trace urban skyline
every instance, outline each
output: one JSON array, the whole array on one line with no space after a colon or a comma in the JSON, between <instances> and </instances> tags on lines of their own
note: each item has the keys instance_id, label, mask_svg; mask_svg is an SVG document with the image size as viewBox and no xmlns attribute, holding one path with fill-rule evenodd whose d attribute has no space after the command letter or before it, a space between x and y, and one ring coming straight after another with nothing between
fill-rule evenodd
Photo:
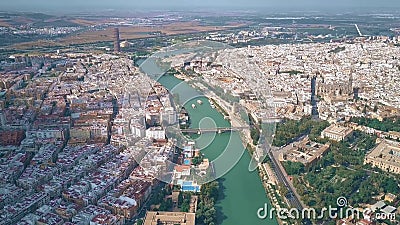
<instances>
[{"instance_id":1,"label":"urban skyline","mask_svg":"<svg viewBox=\"0 0 400 225\"><path fill-rule=\"evenodd\" d=\"M190 2L182 0L137 2L120 0L78 2L16 0L1 3L0 22L0 225L234 225L400 225L400 3L393 1L329 1L195 0ZM326 207L341 213L327 215ZM358 210L356 217L346 212Z\"/></svg>"}]
</instances>

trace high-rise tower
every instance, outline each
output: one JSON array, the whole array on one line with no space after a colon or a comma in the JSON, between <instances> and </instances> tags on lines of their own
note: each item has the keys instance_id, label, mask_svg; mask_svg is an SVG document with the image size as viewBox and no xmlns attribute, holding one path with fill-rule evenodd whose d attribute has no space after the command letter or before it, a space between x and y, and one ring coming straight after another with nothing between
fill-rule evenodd
<instances>
[{"instance_id":1,"label":"high-rise tower","mask_svg":"<svg viewBox=\"0 0 400 225\"><path fill-rule=\"evenodd\" d=\"M311 81L311 96L312 114L313 118L318 118L319 112L318 114L318 109L316 97L316 92L317 80L317 76L312 76Z\"/></svg>"},{"instance_id":2,"label":"high-rise tower","mask_svg":"<svg viewBox=\"0 0 400 225\"><path fill-rule=\"evenodd\" d=\"M5 114L4 113L0 111L0 127L5 126L6 125L6 121Z\"/></svg>"},{"instance_id":3,"label":"high-rise tower","mask_svg":"<svg viewBox=\"0 0 400 225\"><path fill-rule=\"evenodd\" d=\"M120 52L120 41L119 28L114 28L114 33L113 31L114 37L114 52Z\"/></svg>"}]
</instances>

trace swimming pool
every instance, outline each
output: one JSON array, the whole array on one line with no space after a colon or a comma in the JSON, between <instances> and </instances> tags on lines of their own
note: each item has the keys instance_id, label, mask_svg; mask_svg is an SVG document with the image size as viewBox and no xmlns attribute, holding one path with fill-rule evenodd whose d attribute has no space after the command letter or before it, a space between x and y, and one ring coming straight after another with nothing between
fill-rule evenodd
<instances>
[{"instance_id":1,"label":"swimming pool","mask_svg":"<svg viewBox=\"0 0 400 225\"><path fill-rule=\"evenodd\" d=\"M189 159L184 159L184 160L183 164L186 165L190 165L191 164L191 160Z\"/></svg>"},{"instance_id":2,"label":"swimming pool","mask_svg":"<svg viewBox=\"0 0 400 225\"><path fill-rule=\"evenodd\" d=\"M186 191L196 192L200 192L201 185L194 184L194 182L192 181L188 181L178 180L176 184L181 186L181 190L185 192Z\"/></svg>"},{"instance_id":3,"label":"swimming pool","mask_svg":"<svg viewBox=\"0 0 400 225\"><path fill-rule=\"evenodd\" d=\"M182 186L182 191L187 191L198 192L200 191L200 187L198 186Z\"/></svg>"}]
</instances>

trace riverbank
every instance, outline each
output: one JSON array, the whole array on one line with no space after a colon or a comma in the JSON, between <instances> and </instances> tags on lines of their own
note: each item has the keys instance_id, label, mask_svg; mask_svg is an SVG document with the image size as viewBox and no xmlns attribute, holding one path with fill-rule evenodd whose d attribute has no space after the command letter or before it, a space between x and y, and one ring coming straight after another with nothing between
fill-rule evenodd
<instances>
[{"instance_id":1,"label":"riverbank","mask_svg":"<svg viewBox=\"0 0 400 225\"><path fill-rule=\"evenodd\" d=\"M223 176L217 181L221 183L220 196L216 204L218 225L240 225L244 224L259 225L263 225L267 224L274 225L279 223L274 219L262 220L257 217L257 210L265 204L271 205L270 201L264 190L263 184L258 173L249 171L248 168L251 158L250 154L246 152L238 132L229 132L220 134L203 134L204 136L215 135L211 143L206 143L207 140L198 139L197 144L202 147L202 153L212 161L220 157L224 151L229 151L228 155L238 155L238 160L229 171L223 172L227 165L219 163L215 166L216 173ZM188 111L192 122L192 128L196 128L204 118L208 118L212 119L217 127L241 126L239 122L231 118L231 123L224 119L224 115L220 113L217 109L212 108L205 97L199 97L187 101L184 105ZM168 89L173 92L177 90L183 95L186 93L193 92L194 88L185 82L173 76L164 76L158 81ZM203 104L197 106L194 110L190 105L195 103L199 98L203 100ZM180 89L174 89L178 84ZM227 112L231 111L227 108ZM215 98L214 96L208 96Z\"/></svg>"},{"instance_id":2,"label":"riverbank","mask_svg":"<svg viewBox=\"0 0 400 225\"><path fill-rule=\"evenodd\" d=\"M217 101L210 97L209 100L212 101L212 102L220 113L224 115L224 117L228 117L229 119L229 115L217 102Z\"/></svg>"},{"instance_id":3,"label":"riverbank","mask_svg":"<svg viewBox=\"0 0 400 225\"><path fill-rule=\"evenodd\" d=\"M271 202L273 207L278 210L284 208L291 208L291 205L286 197L282 187L272 170L267 163L259 164L258 170L257 168L259 178L263 186L266 195ZM207 91L205 96L212 101L218 111L231 121L231 125L240 127L248 125L236 114L232 110L233 106L212 91ZM251 157L254 153L254 149L258 146L254 145L250 130L244 130L239 133L242 141L245 145L249 156ZM273 216L279 224L286 224L291 223L296 225L297 221L287 220L283 221L274 215ZM198 85L194 82L190 82L190 86L200 91L204 91L203 85Z\"/></svg>"},{"instance_id":4,"label":"riverbank","mask_svg":"<svg viewBox=\"0 0 400 225\"><path fill-rule=\"evenodd\" d=\"M290 204L288 203L286 198L282 196L282 193L280 193L279 186L276 178L275 178L271 168L267 168L270 166L266 164L260 164L257 170L259 178L263 186L266 195L270 201L272 206L276 209L279 210L283 208L290 208ZM228 103L221 98L218 97L215 93L211 92L212 94L208 93L206 96L211 99L215 105L218 105L218 109L224 112L229 118L233 118L236 123L241 120L235 114L231 113L226 113L232 111L227 108L223 108L221 105L227 106ZM245 145L249 156L252 156L256 147L253 143L250 132L247 130L248 132L241 131L240 134L243 143L247 143ZM283 221L274 215L270 218L275 218L278 224L282 225L287 223L289 221ZM245 126L244 121L242 121L236 125L240 126Z\"/></svg>"}]
</instances>

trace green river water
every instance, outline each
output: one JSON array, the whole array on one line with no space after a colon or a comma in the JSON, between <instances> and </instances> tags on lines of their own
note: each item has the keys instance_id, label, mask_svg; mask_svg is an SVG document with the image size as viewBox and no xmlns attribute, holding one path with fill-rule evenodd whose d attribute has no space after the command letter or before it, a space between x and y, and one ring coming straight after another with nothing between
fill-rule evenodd
<instances>
[{"instance_id":1,"label":"green river water","mask_svg":"<svg viewBox=\"0 0 400 225\"><path fill-rule=\"evenodd\" d=\"M217 203L218 219L218 224L223 225L257 225L266 224L273 225L277 224L276 220L272 220L268 219L262 220L257 217L257 210L266 203L270 206L270 202L266 195L257 171L249 172L248 167L251 159L248 152L244 151L236 165L218 180L222 186L221 190L220 197ZM210 106L208 99L204 97L199 97L189 100L184 105L190 115L192 128L198 128L200 123L207 126L214 125L213 122L218 127L230 127L229 121L225 120L222 114ZM217 158L225 149L230 139L231 143L229 150L234 154L238 152L243 152L243 145L238 133L224 133L220 134L204 134L205 138L201 138L195 141L198 147L207 146L201 152L211 161ZM178 94L180 101L187 96L193 96L197 91L186 83L179 79L171 75L165 75L158 80L162 85L171 91L174 95ZM216 165L214 169L218 171L224 169L226 165ZM198 98L202 100L203 104L197 104ZM191 108L192 104L196 104L196 108ZM208 144L210 137L212 142ZM203 118L210 118L209 120Z\"/></svg>"}]
</instances>

